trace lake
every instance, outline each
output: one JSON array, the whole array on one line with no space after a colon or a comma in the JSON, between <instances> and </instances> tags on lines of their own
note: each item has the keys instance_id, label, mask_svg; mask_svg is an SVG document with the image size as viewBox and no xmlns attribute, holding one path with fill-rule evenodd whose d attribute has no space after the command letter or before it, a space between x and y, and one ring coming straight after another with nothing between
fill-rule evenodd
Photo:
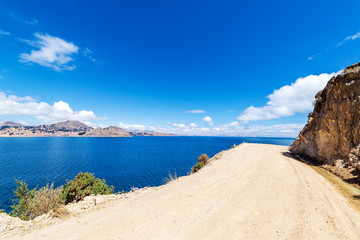
<instances>
[{"instance_id":1,"label":"lake","mask_svg":"<svg viewBox=\"0 0 360 240\"><path fill-rule=\"evenodd\" d=\"M123 190L128 191L133 187L141 188L148 186L158 186L164 183L164 179L170 174L176 172L178 176L186 175L196 163L198 157L205 152L210 158L220 151L229 149L233 145L245 142L252 143L263 143L289 146L294 139L286 138L257 138L235 137L141 137L119 138L86 138L64 137L30 137L26 138L0 138L0 208L11 211L10 205L13 198L12 190L16 188L14 179L25 180L31 189L37 186L41 187L52 181L56 187L65 184L67 179L71 180L80 172L92 172L97 178L105 179L108 184L114 186L116 192Z\"/></svg>"}]
</instances>

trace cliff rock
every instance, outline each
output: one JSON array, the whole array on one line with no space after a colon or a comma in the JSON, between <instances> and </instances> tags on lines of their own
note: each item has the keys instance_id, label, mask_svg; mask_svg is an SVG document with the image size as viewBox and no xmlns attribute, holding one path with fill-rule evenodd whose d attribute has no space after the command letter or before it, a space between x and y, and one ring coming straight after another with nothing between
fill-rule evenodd
<instances>
[{"instance_id":1,"label":"cliff rock","mask_svg":"<svg viewBox=\"0 0 360 240\"><path fill-rule=\"evenodd\" d=\"M290 145L290 151L295 154L316 160L321 163L328 164L334 164L340 160L346 168L356 168L359 162L360 142L360 62L344 69L344 71L331 79L323 90L318 93L315 98L315 104L313 112L309 114L307 123L294 142Z\"/></svg>"}]
</instances>

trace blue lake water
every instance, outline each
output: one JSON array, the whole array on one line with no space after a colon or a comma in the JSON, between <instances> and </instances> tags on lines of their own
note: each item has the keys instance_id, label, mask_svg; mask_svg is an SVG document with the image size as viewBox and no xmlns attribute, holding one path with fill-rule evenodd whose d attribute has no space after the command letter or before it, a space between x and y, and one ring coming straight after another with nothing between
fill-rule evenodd
<instances>
[{"instance_id":1,"label":"blue lake water","mask_svg":"<svg viewBox=\"0 0 360 240\"><path fill-rule=\"evenodd\" d=\"M265 143L289 146L294 139L286 138L253 138L231 137L142 137L120 138L94 138L50 137L33 138L0 138L0 208L10 211L11 200L13 196L12 190L16 187L14 179L25 180L31 189L37 186L41 187L52 181L56 187L64 184L67 179L72 180L80 171L94 173L96 177L105 179L107 183L114 186L116 191L129 191L132 187L159 186L170 173L176 172L178 176L186 175L197 161L198 156L205 152L210 157L223 150L229 149L234 144L239 144L244 142L253 143Z\"/></svg>"}]
</instances>

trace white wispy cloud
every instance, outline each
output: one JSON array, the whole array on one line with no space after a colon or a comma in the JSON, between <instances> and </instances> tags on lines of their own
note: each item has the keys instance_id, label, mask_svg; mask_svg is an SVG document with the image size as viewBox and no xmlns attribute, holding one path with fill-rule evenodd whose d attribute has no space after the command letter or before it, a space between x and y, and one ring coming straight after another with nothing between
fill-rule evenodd
<instances>
[{"instance_id":1,"label":"white wispy cloud","mask_svg":"<svg viewBox=\"0 0 360 240\"><path fill-rule=\"evenodd\" d=\"M128 124L120 122L118 123L118 127L128 130L135 131L164 131L168 129L168 128L159 127L155 126L152 126L140 124L134 123L136 124Z\"/></svg>"},{"instance_id":2,"label":"white wispy cloud","mask_svg":"<svg viewBox=\"0 0 360 240\"><path fill-rule=\"evenodd\" d=\"M195 113L196 114L201 113L205 113L206 111L199 109L195 110L190 110L185 113Z\"/></svg>"},{"instance_id":3,"label":"white wispy cloud","mask_svg":"<svg viewBox=\"0 0 360 240\"><path fill-rule=\"evenodd\" d=\"M168 127L148 126L140 124L125 124L120 122L118 126L127 130L150 131L169 133L185 136L241 136L256 137L260 136L267 137L296 137L302 128L303 128L304 124L283 124L266 126L256 125L243 127L238 121L228 123L212 127L199 127L195 124L174 123Z\"/></svg>"},{"instance_id":4,"label":"white wispy cloud","mask_svg":"<svg viewBox=\"0 0 360 240\"><path fill-rule=\"evenodd\" d=\"M10 35L10 32L5 32L7 31L0 30L0 35Z\"/></svg>"},{"instance_id":5,"label":"white wispy cloud","mask_svg":"<svg viewBox=\"0 0 360 240\"><path fill-rule=\"evenodd\" d=\"M359 38L360 38L360 32L357 32L356 34L349 36L347 36L344 40L337 44L337 48L338 47L348 42L349 41L355 40Z\"/></svg>"},{"instance_id":6,"label":"white wispy cloud","mask_svg":"<svg viewBox=\"0 0 360 240\"><path fill-rule=\"evenodd\" d=\"M93 111L82 110L78 111L73 111L69 104L63 101L56 102L52 105L45 102L40 102L29 96L21 97L14 95L8 95L4 92L0 92L0 115L27 115L32 116L45 122L52 122L59 121L72 120L87 121L97 119L97 118Z\"/></svg>"},{"instance_id":7,"label":"white wispy cloud","mask_svg":"<svg viewBox=\"0 0 360 240\"><path fill-rule=\"evenodd\" d=\"M19 59L20 62L31 63L36 63L42 66L48 67L53 69L57 71L67 70L71 70L75 69L76 65L68 65L69 62L73 61L72 55L78 53L79 47L58 37L47 35L49 34L34 33L37 40L33 41L26 40L31 46L38 48L37 50L31 50L31 54L25 53L20 54Z\"/></svg>"},{"instance_id":8,"label":"white wispy cloud","mask_svg":"<svg viewBox=\"0 0 360 240\"><path fill-rule=\"evenodd\" d=\"M83 49L82 54L88 58L89 60L96 63L97 61L93 56L93 51L86 47L87 48Z\"/></svg>"},{"instance_id":9,"label":"white wispy cloud","mask_svg":"<svg viewBox=\"0 0 360 240\"><path fill-rule=\"evenodd\" d=\"M325 73L318 75L312 75L302 78L298 78L295 82L290 85L286 85L275 91L267 97L270 101L267 102L266 106L258 107L251 106L244 110L242 114L236 118L242 122L247 122L261 120L277 119L282 117L291 116L297 113L306 113L312 111L314 98L317 92L323 89L329 80L340 72L336 73Z\"/></svg>"},{"instance_id":10,"label":"white wispy cloud","mask_svg":"<svg viewBox=\"0 0 360 240\"><path fill-rule=\"evenodd\" d=\"M23 23L33 25L33 24L37 24L40 22L36 19L30 19L30 20L20 16L19 15L12 12L10 12L9 16Z\"/></svg>"},{"instance_id":11,"label":"white wispy cloud","mask_svg":"<svg viewBox=\"0 0 360 240\"><path fill-rule=\"evenodd\" d=\"M210 126L214 125L213 124L213 121L211 117L209 116L207 116L201 119L208 124Z\"/></svg>"},{"instance_id":12,"label":"white wispy cloud","mask_svg":"<svg viewBox=\"0 0 360 240\"><path fill-rule=\"evenodd\" d=\"M322 53L316 53L318 54L314 54L307 58L307 60L311 61L312 60L316 57L320 55L322 55Z\"/></svg>"}]
</instances>

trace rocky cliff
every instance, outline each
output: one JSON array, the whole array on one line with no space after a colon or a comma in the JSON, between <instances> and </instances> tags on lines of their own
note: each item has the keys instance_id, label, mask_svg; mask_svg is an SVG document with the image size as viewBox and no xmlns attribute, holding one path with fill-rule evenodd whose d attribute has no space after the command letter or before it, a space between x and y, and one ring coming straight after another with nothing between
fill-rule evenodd
<instances>
[{"instance_id":1,"label":"rocky cliff","mask_svg":"<svg viewBox=\"0 0 360 240\"><path fill-rule=\"evenodd\" d=\"M331 79L323 90L318 93L315 98L315 104L313 112L309 114L307 123L294 142L290 145L290 151L295 154L305 157L311 158L325 164L332 164L340 162L342 167L353 168L357 166L359 162L360 138L360 62L344 69L344 71Z\"/></svg>"}]
</instances>

